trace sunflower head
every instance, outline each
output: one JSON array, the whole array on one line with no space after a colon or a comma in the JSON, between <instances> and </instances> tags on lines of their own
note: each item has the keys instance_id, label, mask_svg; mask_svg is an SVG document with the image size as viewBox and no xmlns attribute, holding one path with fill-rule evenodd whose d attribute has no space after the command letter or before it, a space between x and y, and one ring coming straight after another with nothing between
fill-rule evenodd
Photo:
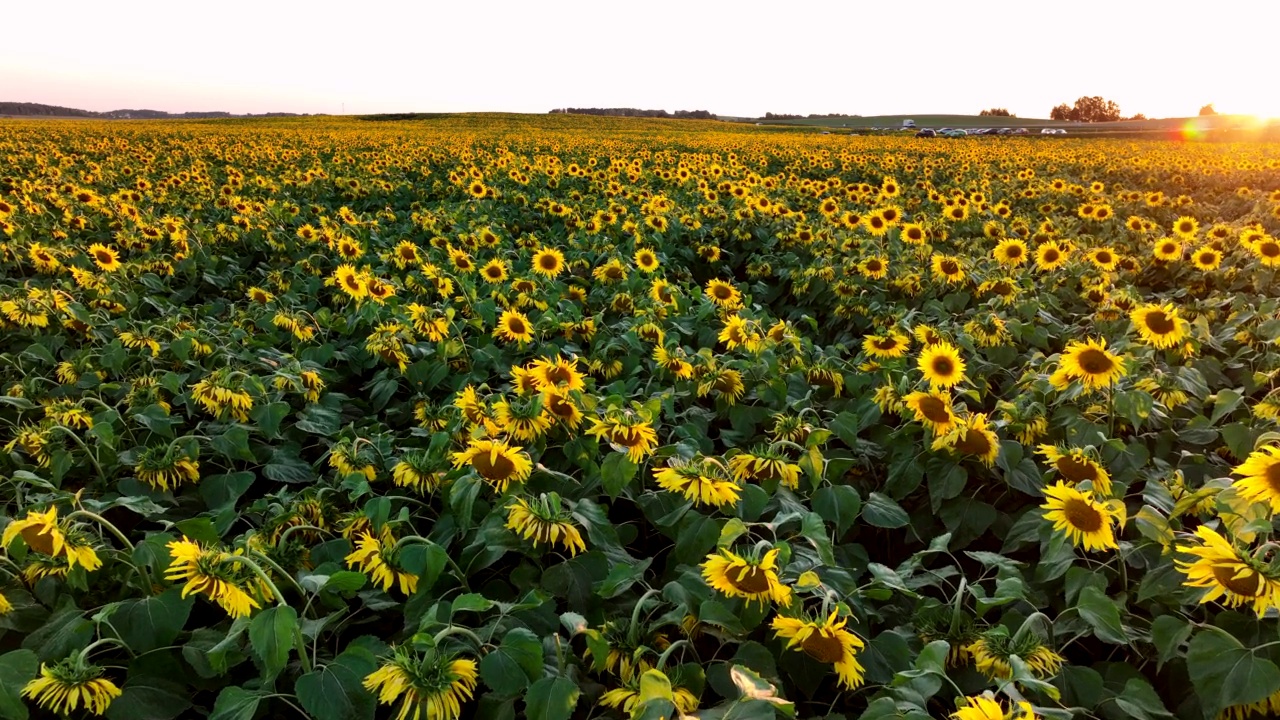
<instances>
[{"instance_id":1,"label":"sunflower head","mask_svg":"<svg viewBox=\"0 0 1280 720\"><path fill-rule=\"evenodd\" d=\"M425 718L429 720L456 720L461 714L463 705L473 697L478 675L478 664L472 659L445 654L435 650L416 652L402 647L394 650L392 656L384 660L378 669L366 676L363 683L366 690L377 695L380 704L390 705L400 701L398 720Z\"/></svg>"},{"instance_id":2,"label":"sunflower head","mask_svg":"<svg viewBox=\"0 0 1280 720\"><path fill-rule=\"evenodd\" d=\"M103 668L87 663L82 654L78 654L53 664L41 663L40 675L26 684L21 691L22 696L35 701L40 707L60 715L72 713L82 706L87 712L100 716L104 714L114 699L123 693L112 681L104 677Z\"/></svg>"},{"instance_id":3,"label":"sunflower head","mask_svg":"<svg viewBox=\"0 0 1280 720\"><path fill-rule=\"evenodd\" d=\"M506 527L521 537L532 542L535 549L541 544L552 548L558 545L573 556L587 548L569 510L565 507L559 495L553 492L533 497L517 497L508 505Z\"/></svg>"}]
</instances>

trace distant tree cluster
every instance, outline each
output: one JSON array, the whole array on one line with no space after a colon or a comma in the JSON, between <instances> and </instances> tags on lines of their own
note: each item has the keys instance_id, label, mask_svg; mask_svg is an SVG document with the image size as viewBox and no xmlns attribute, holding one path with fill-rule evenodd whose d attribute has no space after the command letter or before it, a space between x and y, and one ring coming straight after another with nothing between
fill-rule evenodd
<instances>
[{"instance_id":1,"label":"distant tree cluster","mask_svg":"<svg viewBox=\"0 0 1280 720\"><path fill-rule=\"evenodd\" d=\"M979 116L992 117L1005 117L1016 118L1016 115L1004 108L983 109L979 114Z\"/></svg>"},{"instance_id":2,"label":"distant tree cluster","mask_svg":"<svg viewBox=\"0 0 1280 720\"><path fill-rule=\"evenodd\" d=\"M1107 122L1118 121L1122 119L1120 109L1117 103L1097 96L1079 98L1072 107L1064 103L1053 108L1050 114L1051 119L1061 121L1086 122Z\"/></svg>"},{"instance_id":3,"label":"distant tree cluster","mask_svg":"<svg viewBox=\"0 0 1280 720\"><path fill-rule=\"evenodd\" d=\"M1219 114L1214 107L1213 103L1209 103L1201 108L1199 111L1199 116L1213 116Z\"/></svg>"},{"instance_id":4,"label":"distant tree cluster","mask_svg":"<svg viewBox=\"0 0 1280 720\"><path fill-rule=\"evenodd\" d=\"M798 119L804 119L804 116L799 114L790 114L766 112L763 119L789 120Z\"/></svg>"},{"instance_id":5,"label":"distant tree cluster","mask_svg":"<svg viewBox=\"0 0 1280 720\"><path fill-rule=\"evenodd\" d=\"M114 119L202 119L244 117L299 117L297 113L281 113L277 112L254 115L236 115L223 111L216 111L173 113L144 109L126 109L103 112L95 112L80 109L34 103L12 102L0 102L0 115L40 117L76 117Z\"/></svg>"},{"instance_id":6,"label":"distant tree cluster","mask_svg":"<svg viewBox=\"0 0 1280 720\"><path fill-rule=\"evenodd\" d=\"M0 102L0 115L44 117L98 117L98 113L79 109L33 103L17 102Z\"/></svg>"},{"instance_id":7,"label":"distant tree cluster","mask_svg":"<svg viewBox=\"0 0 1280 720\"><path fill-rule=\"evenodd\" d=\"M713 120L717 118L713 113L703 110L697 110L691 111L679 110L669 113L664 110L648 110L632 108L559 108L551 110L551 114L569 114L630 117L691 119Z\"/></svg>"}]
</instances>

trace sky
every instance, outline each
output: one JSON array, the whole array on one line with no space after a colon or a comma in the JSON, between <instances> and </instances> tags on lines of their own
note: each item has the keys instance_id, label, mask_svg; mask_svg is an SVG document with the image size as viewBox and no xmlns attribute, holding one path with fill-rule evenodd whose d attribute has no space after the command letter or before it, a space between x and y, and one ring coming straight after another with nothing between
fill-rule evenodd
<instances>
[{"instance_id":1,"label":"sky","mask_svg":"<svg viewBox=\"0 0 1280 720\"><path fill-rule=\"evenodd\" d=\"M0 101L36 102L101 111L128 108L186 111L341 113L501 111L542 113L558 107L627 107L710 111L720 115L753 117L773 113L914 114L974 114L986 107L1004 107L1022 117L1047 117L1052 107L1088 94L1116 100L1125 116L1184 117L1212 102L1219 112L1280 116L1273 44L1262 40L1280 26L1280 1L1020 0L644 0L524 0L370 0L335 2L328 0L72 0L15 2L3 9L6 27L0 49Z\"/></svg>"}]
</instances>

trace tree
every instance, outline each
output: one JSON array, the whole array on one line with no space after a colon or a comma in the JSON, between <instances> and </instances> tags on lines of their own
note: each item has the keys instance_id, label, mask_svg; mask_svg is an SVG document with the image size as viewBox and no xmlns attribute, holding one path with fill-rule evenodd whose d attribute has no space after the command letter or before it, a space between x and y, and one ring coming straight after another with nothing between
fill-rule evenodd
<instances>
[{"instance_id":1,"label":"tree","mask_svg":"<svg viewBox=\"0 0 1280 720\"><path fill-rule=\"evenodd\" d=\"M1138 113L1126 119L1132 121L1145 120L1149 119L1142 113Z\"/></svg>"},{"instance_id":2,"label":"tree","mask_svg":"<svg viewBox=\"0 0 1280 720\"><path fill-rule=\"evenodd\" d=\"M1054 108L1051 112L1051 120L1066 120L1078 122L1109 122L1121 120L1120 108L1114 101L1106 100L1099 96L1086 96L1078 99L1072 107L1068 107L1065 103Z\"/></svg>"},{"instance_id":3,"label":"tree","mask_svg":"<svg viewBox=\"0 0 1280 720\"><path fill-rule=\"evenodd\" d=\"M978 116L1003 117L1017 117L1004 108L983 109Z\"/></svg>"},{"instance_id":4,"label":"tree","mask_svg":"<svg viewBox=\"0 0 1280 720\"><path fill-rule=\"evenodd\" d=\"M1218 114L1212 102L1202 107L1199 111L1199 116L1212 116Z\"/></svg>"}]
</instances>

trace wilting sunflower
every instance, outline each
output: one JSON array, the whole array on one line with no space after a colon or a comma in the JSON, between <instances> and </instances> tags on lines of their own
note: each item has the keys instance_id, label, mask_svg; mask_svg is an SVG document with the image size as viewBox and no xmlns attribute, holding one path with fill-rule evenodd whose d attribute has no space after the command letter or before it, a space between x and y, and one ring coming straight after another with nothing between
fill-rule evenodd
<instances>
[{"instance_id":1,"label":"wilting sunflower","mask_svg":"<svg viewBox=\"0 0 1280 720\"><path fill-rule=\"evenodd\" d=\"M712 588L729 597L738 597L763 604L771 602L781 606L790 606L792 590L779 581L777 570L778 549L771 549L758 559L750 555L740 556L726 548L720 548L715 553L708 555L701 567L703 577Z\"/></svg>"},{"instance_id":2,"label":"wilting sunflower","mask_svg":"<svg viewBox=\"0 0 1280 720\"><path fill-rule=\"evenodd\" d=\"M698 397L704 397L713 393L728 404L733 405L745 394L745 386L740 372L732 368L716 368L707 371L701 378L697 391Z\"/></svg>"},{"instance_id":3,"label":"wilting sunflower","mask_svg":"<svg viewBox=\"0 0 1280 720\"><path fill-rule=\"evenodd\" d=\"M864 678L864 669L858 661L857 654L865 644L854 634L845 629L848 619L839 619L839 609L833 611L826 619L814 619L806 616L799 618L776 616L771 624L776 638L788 640L787 649L799 650L820 663L833 665L841 685L848 689L854 689L862 685Z\"/></svg>"},{"instance_id":4,"label":"wilting sunflower","mask_svg":"<svg viewBox=\"0 0 1280 720\"><path fill-rule=\"evenodd\" d=\"M918 361L918 367L921 371L933 390L953 387L965 379L966 364L961 357L958 348L948 342L942 341L937 343L929 345L922 351Z\"/></svg>"},{"instance_id":5,"label":"wilting sunflower","mask_svg":"<svg viewBox=\"0 0 1280 720\"><path fill-rule=\"evenodd\" d=\"M520 312L509 308L503 312L493 333L494 336L508 342L514 342L523 345L533 340L533 327L527 316Z\"/></svg>"},{"instance_id":6,"label":"wilting sunflower","mask_svg":"<svg viewBox=\"0 0 1280 720\"><path fill-rule=\"evenodd\" d=\"M906 336L895 332L891 332L884 335L869 335L864 337L862 345L864 351L869 355L876 358L897 358L905 354L910 344L910 339Z\"/></svg>"},{"instance_id":7,"label":"wilting sunflower","mask_svg":"<svg viewBox=\"0 0 1280 720\"><path fill-rule=\"evenodd\" d=\"M1106 348L1105 340L1088 339L1084 342L1076 341L1069 342L1061 357L1059 370L1051 380L1057 388L1064 389L1074 380L1080 380L1086 388L1093 390L1112 385L1126 374L1123 357L1110 353Z\"/></svg>"},{"instance_id":8,"label":"wilting sunflower","mask_svg":"<svg viewBox=\"0 0 1280 720\"><path fill-rule=\"evenodd\" d=\"M533 271L548 278L554 278L564 271L565 259L563 254L559 249L543 247L533 254L532 265Z\"/></svg>"},{"instance_id":9,"label":"wilting sunflower","mask_svg":"<svg viewBox=\"0 0 1280 720\"><path fill-rule=\"evenodd\" d=\"M344 558L347 565L369 575L374 585L380 586L384 592L388 592L394 586L398 586L400 593L406 596L412 595L416 590L419 580L418 576L403 569L400 564L396 539L385 525L377 536L369 532L362 533L356 538L356 549Z\"/></svg>"},{"instance_id":10,"label":"wilting sunflower","mask_svg":"<svg viewBox=\"0 0 1280 720\"><path fill-rule=\"evenodd\" d=\"M1111 495L1111 478L1103 466L1089 455L1084 448L1071 448L1064 451L1053 445L1043 444L1038 447L1039 454L1043 455L1048 463L1066 480L1073 485L1085 482L1090 482L1089 488L1103 496Z\"/></svg>"},{"instance_id":11,"label":"wilting sunflower","mask_svg":"<svg viewBox=\"0 0 1280 720\"><path fill-rule=\"evenodd\" d=\"M21 690L21 695L34 701L42 708L59 715L70 715L82 707L85 711L99 716L104 715L113 700L121 695L122 691L110 680L104 677L103 668L88 663L81 652L52 665L42 662L39 676L26 683Z\"/></svg>"},{"instance_id":12,"label":"wilting sunflower","mask_svg":"<svg viewBox=\"0 0 1280 720\"><path fill-rule=\"evenodd\" d=\"M52 505L46 512L30 510L25 517L9 522L0 538L0 547L7 548L17 536L21 536L28 547L37 553L53 558L64 558L68 570L78 565L91 572L101 567L102 563L93 546L92 538L77 524L59 519L57 507Z\"/></svg>"},{"instance_id":13,"label":"wilting sunflower","mask_svg":"<svg viewBox=\"0 0 1280 720\"><path fill-rule=\"evenodd\" d=\"M114 249L101 244L96 243L89 246L87 252L97 266L101 269L107 272L113 272L119 270L121 266L118 252Z\"/></svg>"},{"instance_id":14,"label":"wilting sunflower","mask_svg":"<svg viewBox=\"0 0 1280 720\"><path fill-rule=\"evenodd\" d=\"M623 687L608 690L601 695L599 702L602 706L619 710L629 716L633 714L640 700L638 673L637 677ZM672 702L680 715L688 715L697 709L699 702L698 698L688 689L672 685Z\"/></svg>"},{"instance_id":15,"label":"wilting sunflower","mask_svg":"<svg viewBox=\"0 0 1280 720\"><path fill-rule=\"evenodd\" d=\"M578 529L573 522L571 512L562 506L560 496L554 492L530 499L516 498L507 508L506 527L525 539L530 540L535 548L540 544L553 547L558 544L573 556L587 548Z\"/></svg>"},{"instance_id":16,"label":"wilting sunflower","mask_svg":"<svg viewBox=\"0 0 1280 720\"><path fill-rule=\"evenodd\" d=\"M1234 469L1233 473L1243 477L1233 484L1243 498L1251 502L1264 502L1268 504L1273 515L1280 512L1280 446L1269 445L1251 453L1243 463Z\"/></svg>"},{"instance_id":17,"label":"wilting sunflower","mask_svg":"<svg viewBox=\"0 0 1280 720\"><path fill-rule=\"evenodd\" d=\"M754 448L751 452L742 452L729 459L728 466L734 478L740 481L753 480L759 481L770 480L777 480L784 486L791 489L797 489L799 484L800 466L790 461L789 457L766 446Z\"/></svg>"},{"instance_id":18,"label":"wilting sunflower","mask_svg":"<svg viewBox=\"0 0 1280 720\"><path fill-rule=\"evenodd\" d=\"M412 450L401 456L393 469L392 477L395 484L400 487L408 487L419 493L431 493L438 489L443 483L443 472L441 472L441 461L431 456L428 452L420 450Z\"/></svg>"},{"instance_id":19,"label":"wilting sunflower","mask_svg":"<svg viewBox=\"0 0 1280 720\"><path fill-rule=\"evenodd\" d=\"M327 461L330 467L334 468L338 473L340 478L344 478L348 475L355 474L361 475L368 481L372 481L376 478L377 470L375 463L377 457L371 442L367 440L345 438L335 443L331 446Z\"/></svg>"},{"instance_id":20,"label":"wilting sunflower","mask_svg":"<svg viewBox=\"0 0 1280 720\"><path fill-rule=\"evenodd\" d=\"M741 293L731 284L722 280L714 278L708 281L705 290L706 295L718 306L729 309L738 307L741 303Z\"/></svg>"},{"instance_id":21,"label":"wilting sunflower","mask_svg":"<svg viewBox=\"0 0 1280 720\"><path fill-rule=\"evenodd\" d=\"M379 668L364 678L363 685L370 693L376 693L380 704L390 705L403 698L395 720L455 720L461 715L462 705L472 698L476 685L477 663L471 659L442 654L435 650L419 654L405 648L397 648Z\"/></svg>"},{"instance_id":22,"label":"wilting sunflower","mask_svg":"<svg viewBox=\"0 0 1280 720\"><path fill-rule=\"evenodd\" d=\"M1176 550L1199 558L1191 562L1175 561L1176 567L1188 577L1184 584L1188 587L1209 589L1200 600L1201 604L1212 602L1221 598L1224 605L1231 608L1249 604L1261 618L1271 607L1280 607L1280 579L1270 576L1268 563L1243 554L1230 541L1207 526L1202 525L1194 532L1199 544L1179 545Z\"/></svg>"},{"instance_id":23,"label":"wilting sunflower","mask_svg":"<svg viewBox=\"0 0 1280 720\"><path fill-rule=\"evenodd\" d=\"M1131 312L1130 319L1140 335L1143 342L1156 348L1165 349L1173 347L1179 343L1187 336L1188 322L1180 316L1178 308L1171 303L1163 305L1148 304L1138 307Z\"/></svg>"},{"instance_id":24,"label":"wilting sunflower","mask_svg":"<svg viewBox=\"0 0 1280 720\"><path fill-rule=\"evenodd\" d=\"M541 395L532 395L524 397L516 397L509 400L504 398L493 404L494 421L501 430L515 439L524 442L536 440L549 430L554 423L554 418L546 407Z\"/></svg>"},{"instance_id":25,"label":"wilting sunflower","mask_svg":"<svg viewBox=\"0 0 1280 720\"><path fill-rule=\"evenodd\" d=\"M1011 657L1018 656L1038 679L1050 678L1058 673L1065 661L1063 657L1047 647L1032 632L1018 636L1010 636L1005 628L995 628L982 634L969 648L977 669L989 677L1007 679L1012 676Z\"/></svg>"},{"instance_id":26,"label":"wilting sunflower","mask_svg":"<svg viewBox=\"0 0 1280 720\"><path fill-rule=\"evenodd\" d=\"M500 493L505 493L511 482L520 482L528 478L532 470L532 462L519 446L509 446L505 440L472 439L466 450L451 454L454 467L468 465Z\"/></svg>"},{"instance_id":27,"label":"wilting sunflower","mask_svg":"<svg viewBox=\"0 0 1280 720\"><path fill-rule=\"evenodd\" d=\"M687 499L697 504L717 507L737 505L741 491L741 484L728 476L724 467L719 462L704 458L683 462L673 458L667 467L655 468L653 472L655 480L662 489L683 495Z\"/></svg>"},{"instance_id":28,"label":"wilting sunflower","mask_svg":"<svg viewBox=\"0 0 1280 720\"><path fill-rule=\"evenodd\" d=\"M1018 701L1006 712L1003 706L995 699L985 696L969 696L964 698L965 705L949 716L953 720L1037 720L1035 713L1030 703L1023 701Z\"/></svg>"},{"instance_id":29,"label":"wilting sunflower","mask_svg":"<svg viewBox=\"0 0 1280 720\"><path fill-rule=\"evenodd\" d=\"M1037 268L1042 271L1050 271L1055 270L1065 265L1068 259L1068 252L1056 241L1051 240L1042 243L1036 248L1035 259Z\"/></svg>"},{"instance_id":30,"label":"wilting sunflower","mask_svg":"<svg viewBox=\"0 0 1280 720\"><path fill-rule=\"evenodd\" d=\"M199 482L200 477L198 460L172 445L161 447L148 447L138 451L135 466L135 473L138 479L155 489L166 491L171 488L176 489L182 484Z\"/></svg>"},{"instance_id":31,"label":"wilting sunflower","mask_svg":"<svg viewBox=\"0 0 1280 720\"><path fill-rule=\"evenodd\" d=\"M1079 490L1061 481L1057 483L1043 489L1048 501L1039 507L1045 510L1044 518L1054 523L1054 530L1065 532L1074 545L1089 550L1118 549L1113 531L1113 524L1121 521L1120 510L1109 505L1094 501L1092 492Z\"/></svg>"},{"instance_id":32,"label":"wilting sunflower","mask_svg":"<svg viewBox=\"0 0 1280 720\"><path fill-rule=\"evenodd\" d=\"M632 462L639 463L657 447L657 434L651 423L638 416L627 414L626 415L604 418L591 418L592 426L586 433L625 450Z\"/></svg>"},{"instance_id":33,"label":"wilting sunflower","mask_svg":"<svg viewBox=\"0 0 1280 720\"><path fill-rule=\"evenodd\" d=\"M170 541L167 545L172 560L165 572L165 578L172 582L185 582L181 594L183 598L195 593L202 594L219 605L233 618L247 617L254 609L262 607L260 602L268 593L260 579L239 562L231 559L233 555L224 551L204 547L184 536L181 540Z\"/></svg>"},{"instance_id":34,"label":"wilting sunflower","mask_svg":"<svg viewBox=\"0 0 1280 720\"><path fill-rule=\"evenodd\" d=\"M979 413L971 415L963 419L947 434L938 436L932 444L932 449L950 448L964 455L974 456L990 468L999 455L1000 448L999 439L989 422L986 414Z\"/></svg>"},{"instance_id":35,"label":"wilting sunflower","mask_svg":"<svg viewBox=\"0 0 1280 720\"><path fill-rule=\"evenodd\" d=\"M913 392L902 399L905 404L913 413L915 420L925 425L937 435L945 435L956 427L959 421L952 408L952 401L948 392L935 390L928 392Z\"/></svg>"},{"instance_id":36,"label":"wilting sunflower","mask_svg":"<svg viewBox=\"0 0 1280 720\"><path fill-rule=\"evenodd\" d=\"M576 429L582 422L584 415L574 395L565 391L545 391L542 396L546 408L560 425L571 431Z\"/></svg>"}]
</instances>

